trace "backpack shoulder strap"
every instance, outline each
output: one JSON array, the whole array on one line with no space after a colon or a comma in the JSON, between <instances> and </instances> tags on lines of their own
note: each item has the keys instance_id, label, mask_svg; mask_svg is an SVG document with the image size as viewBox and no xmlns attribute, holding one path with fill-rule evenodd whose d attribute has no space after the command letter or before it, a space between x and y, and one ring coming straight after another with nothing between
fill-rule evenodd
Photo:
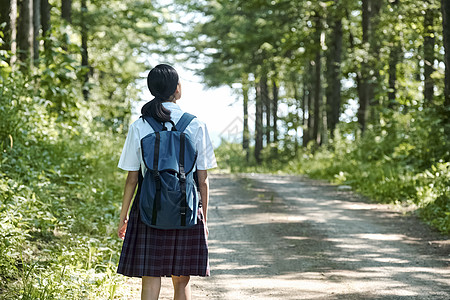
<instances>
[{"instance_id":1,"label":"backpack shoulder strap","mask_svg":"<svg viewBox=\"0 0 450 300\"><path fill-rule=\"evenodd\" d=\"M158 132L162 130L163 129L163 125L155 120L155 119L149 116L146 116L142 115L143 120L147 121L151 127L152 127L155 132Z\"/></svg>"},{"instance_id":2,"label":"backpack shoulder strap","mask_svg":"<svg viewBox=\"0 0 450 300\"><path fill-rule=\"evenodd\" d=\"M182 132L183 132L193 119L197 117L193 115L185 112L177 123L176 126L177 131Z\"/></svg>"}]
</instances>

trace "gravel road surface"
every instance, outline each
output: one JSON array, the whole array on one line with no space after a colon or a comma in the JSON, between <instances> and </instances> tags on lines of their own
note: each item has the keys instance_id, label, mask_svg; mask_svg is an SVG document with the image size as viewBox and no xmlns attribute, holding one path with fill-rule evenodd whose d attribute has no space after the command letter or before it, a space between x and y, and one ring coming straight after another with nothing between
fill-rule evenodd
<instances>
[{"instance_id":1,"label":"gravel road surface","mask_svg":"<svg viewBox=\"0 0 450 300\"><path fill-rule=\"evenodd\" d=\"M247 174L235 175L213 174L210 179L211 197L209 212L211 278L192 277L193 300L219 299L230 300L262 299L287 299L450 299L450 241L448 236L443 236L430 229L415 217L406 215L402 210L388 205L376 204L353 193L325 183L301 177L263 174ZM140 280L129 279L129 299L139 299ZM171 282L169 278L164 278L160 299L172 299Z\"/></svg>"}]
</instances>

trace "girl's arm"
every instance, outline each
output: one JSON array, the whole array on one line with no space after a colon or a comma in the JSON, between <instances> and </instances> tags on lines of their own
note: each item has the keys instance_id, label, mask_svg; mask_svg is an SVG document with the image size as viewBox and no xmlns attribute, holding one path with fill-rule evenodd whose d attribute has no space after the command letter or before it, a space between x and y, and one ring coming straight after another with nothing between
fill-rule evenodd
<instances>
[{"instance_id":1,"label":"girl's arm","mask_svg":"<svg viewBox=\"0 0 450 300\"><path fill-rule=\"evenodd\" d=\"M207 173L207 170L197 170L197 172L199 184L200 197L201 197L203 213L205 224L206 226L207 220L207 213L209 198L209 181Z\"/></svg>"},{"instance_id":2,"label":"girl's arm","mask_svg":"<svg viewBox=\"0 0 450 300\"><path fill-rule=\"evenodd\" d=\"M129 171L127 177L124 190L123 198L122 207L120 215L120 219L118 229L118 234L119 238L124 239L127 226L128 219L128 215L129 207L137 185L138 181L138 171Z\"/></svg>"}]
</instances>

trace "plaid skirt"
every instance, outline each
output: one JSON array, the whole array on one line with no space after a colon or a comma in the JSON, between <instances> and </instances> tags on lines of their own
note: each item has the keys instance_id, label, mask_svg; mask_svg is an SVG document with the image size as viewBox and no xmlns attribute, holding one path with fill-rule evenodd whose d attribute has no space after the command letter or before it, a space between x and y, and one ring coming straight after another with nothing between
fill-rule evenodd
<instances>
[{"instance_id":1,"label":"plaid skirt","mask_svg":"<svg viewBox=\"0 0 450 300\"><path fill-rule=\"evenodd\" d=\"M139 190L133 202L129 217L127 228L123 244L117 272L126 276L132 277L153 276L151 277L178 276L209 276L208 248L202 210L199 211L197 224L190 228L186 229L181 229L165 230L153 228L146 225L141 221L139 209Z\"/></svg>"}]
</instances>

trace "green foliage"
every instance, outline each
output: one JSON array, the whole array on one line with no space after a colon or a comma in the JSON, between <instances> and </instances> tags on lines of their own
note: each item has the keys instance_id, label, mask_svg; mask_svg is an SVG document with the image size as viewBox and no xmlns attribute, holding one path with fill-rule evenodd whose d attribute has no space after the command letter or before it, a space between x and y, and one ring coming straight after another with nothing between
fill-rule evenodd
<instances>
[{"instance_id":1,"label":"green foliage","mask_svg":"<svg viewBox=\"0 0 450 300\"><path fill-rule=\"evenodd\" d=\"M223 142L216 151L219 167L232 172L281 172L297 174L305 174L313 178L328 180L335 184L351 185L358 192L381 203L400 203L416 207L419 215L428 223L444 233L450 233L450 148L443 129L448 124L442 124L436 116L439 112L430 109L426 111L417 111L406 114L398 113L381 122L381 126L371 126L362 139L354 140L355 127L345 123L339 125L335 134L336 138L330 145L315 149L301 149L294 156L291 152L279 150L277 155L266 149L263 163L258 165L252 160L246 164L245 156L240 145Z\"/></svg>"},{"instance_id":2,"label":"green foliage","mask_svg":"<svg viewBox=\"0 0 450 300\"><path fill-rule=\"evenodd\" d=\"M39 59L34 60L32 66L16 60L12 67L13 55L3 44L3 25L0 32L0 272L0 299L105 299L122 298L120 284L124 279L116 274L121 242L116 233L122 188L123 174L119 173L116 167L125 132L129 123L131 103L138 98L137 80L148 67L143 55L155 52L153 44L162 45L161 39L167 36L163 25L165 16L150 1L115 1L93 0L87 2L87 9L82 11L79 2L72 2L72 22L61 19L60 2L51 1L50 28L44 37L38 37L40 46ZM81 66L81 31L87 35L88 66ZM87 98L82 92L89 91Z\"/></svg>"},{"instance_id":3,"label":"green foliage","mask_svg":"<svg viewBox=\"0 0 450 300\"><path fill-rule=\"evenodd\" d=\"M215 151L215 155L218 161L218 165L222 171L234 173L237 172L250 172L273 173L285 172L287 169L287 165L293 167L293 161L289 159L291 157L284 155L275 155L276 147L274 144L272 148L269 147L264 149L261 154L262 159L262 163L257 163L253 155L254 147L250 147L249 162L246 158L246 152L242 150L242 145L234 143L230 143L224 140L223 139L220 145Z\"/></svg>"},{"instance_id":4,"label":"green foliage","mask_svg":"<svg viewBox=\"0 0 450 300\"><path fill-rule=\"evenodd\" d=\"M17 72L4 79L3 92L1 96L0 125L1 148L0 165L0 285L1 299L112 299L121 280L115 273L121 242L116 236L116 230L122 185L116 179L124 179L116 170L119 150L123 142L122 137L93 123L81 122L73 126L57 121L56 117L48 113L37 97L29 97L32 88L26 84L19 88L23 82L23 75Z\"/></svg>"},{"instance_id":5,"label":"green foliage","mask_svg":"<svg viewBox=\"0 0 450 300\"><path fill-rule=\"evenodd\" d=\"M59 22L57 9L52 9L52 30L44 39L46 47L32 68L17 62L13 69L9 64L11 54L7 51L0 51L0 274L0 299L113 299L122 297L120 286L124 278L116 274L121 242L116 233L122 190L123 174L118 172L116 166L130 114L130 103L137 98L136 80L147 66L137 59L144 49L133 49L137 42L142 46L154 37L151 31L160 25L147 12L153 8L149 3L131 3L115 6L118 2L108 2L110 6L106 12L100 1L94 1L89 8L97 23L88 25L92 40L101 38L102 32L107 36L99 42L90 44L90 69L80 67L79 56L80 48L72 42L79 40L76 26ZM82 88L90 88L90 101L83 101ZM87 71L92 76L88 86L83 86L83 78ZM122 16L107 27L107 23L119 12ZM122 14L132 14L125 21ZM114 35L108 35L106 30L114 30ZM118 39L126 35L130 40Z\"/></svg>"},{"instance_id":6,"label":"green foliage","mask_svg":"<svg viewBox=\"0 0 450 300\"><path fill-rule=\"evenodd\" d=\"M252 148L248 160L241 146L223 142L217 151L220 166L232 172L282 172L305 173L312 177L327 179L337 184L349 184L361 193L381 202L405 202L417 206L419 214L428 222L442 231L449 233L448 163L450 156L448 110L444 105L442 93L444 84L442 17L439 13L440 2L436 0L426 2L404 1L376 2L368 13L362 1L339 1L210 1L204 2L180 0L175 1L203 18L193 26L185 23L195 62L201 61L206 65L200 72L207 85L215 86L242 82L250 78L250 86L258 88L259 77L264 76L275 80L280 88L279 102L288 105L288 114L277 116L280 130L273 130L263 121L263 132L268 130L278 133L277 144L269 144L263 151L261 164L255 162ZM327 93L317 106L310 102L319 91L333 83L334 77L311 75L318 54L334 50L342 42L342 60L339 65L342 90L339 98ZM356 99L360 102L358 114L340 125L332 141L327 141L330 134L322 124L328 124L334 107L341 110ZM300 129L309 136L314 124L319 126L320 136L311 137L312 141L321 139L322 145L309 144L307 148L300 148L297 133ZM424 98L423 90L426 65L433 68L432 77L435 91L433 97ZM328 60L338 53L331 52L320 61L329 69ZM355 123L359 117L359 123L367 125L363 137ZM425 18L430 13L435 14L431 24L426 25ZM333 32L337 20L343 29ZM431 56L425 51L426 45L432 51ZM432 45L427 40L431 35L434 40ZM268 109L260 107L266 117ZM334 39L334 34L340 34L340 39Z\"/></svg>"},{"instance_id":7,"label":"green foliage","mask_svg":"<svg viewBox=\"0 0 450 300\"><path fill-rule=\"evenodd\" d=\"M417 199L420 199L420 207L419 214L433 226L440 229L443 232L450 233L450 162L440 162L416 176L416 182L419 184L416 186L417 194Z\"/></svg>"}]
</instances>

